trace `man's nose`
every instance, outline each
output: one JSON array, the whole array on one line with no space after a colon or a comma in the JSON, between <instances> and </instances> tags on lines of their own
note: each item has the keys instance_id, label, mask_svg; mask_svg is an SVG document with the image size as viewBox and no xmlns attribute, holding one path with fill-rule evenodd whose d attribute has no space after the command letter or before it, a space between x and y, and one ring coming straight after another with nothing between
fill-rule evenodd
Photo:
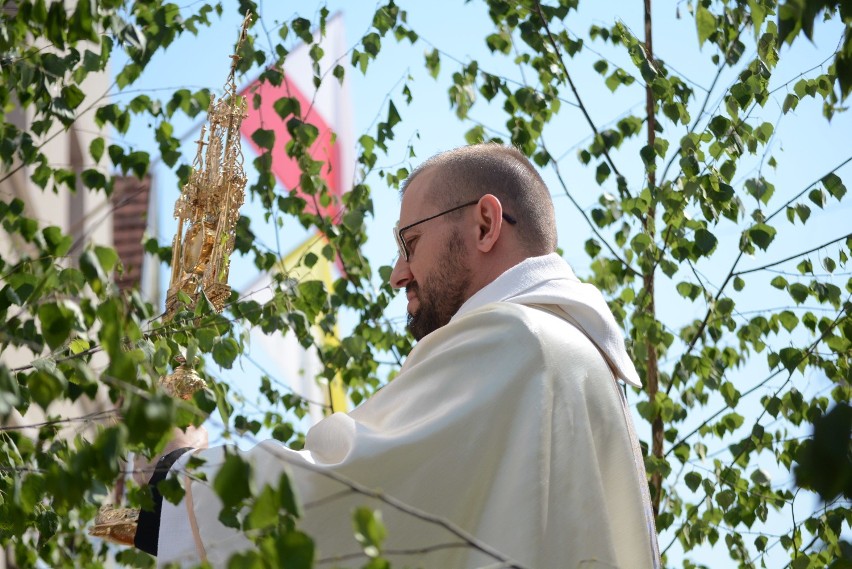
<instances>
[{"instance_id":1,"label":"man's nose","mask_svg":"<svg viewBox=\"0 0 852 569\"><path fill-rule=\"evenodd\" d=\"M408 262L400 255L396 262L390 277L390 283L393 288L398 289L406 287L413 279Z\"/></svg>"}]
</instances>

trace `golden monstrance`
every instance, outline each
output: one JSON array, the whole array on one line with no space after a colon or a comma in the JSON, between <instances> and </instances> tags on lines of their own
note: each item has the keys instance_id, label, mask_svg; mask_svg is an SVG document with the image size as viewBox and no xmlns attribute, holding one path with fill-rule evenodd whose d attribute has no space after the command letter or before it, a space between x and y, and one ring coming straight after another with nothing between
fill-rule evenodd
<instances>
[{"instance_id":1,"label":"golden monstrance","mask_svg":"<svg viewBox=\"0 0 852 569\"><path fill-rule=\"evenodd\" d=\"M212 97L208 109L207 124L202 127L192 171L175 204L174 215L178 224L172 247L172 271L166 302L165 320L169 320L182 308L193 308L203 293L217 312L221 312L231 292L228 282L230 256L234 249L236 225L239 217L239 208L244 203L246 179L243 167L240 127L246 116L246 99L237 94L235 79L239 50L246 36L251 17L246 13L222 97ZM139 510L103 505L89 534L125 545L134 545ZM173 373L160 379L160 385L171 395L185 399L191 398L193 393L206 386L203 380L192 368L192 361L178 366ZM190 299L186 307L184 295Z\"/></svg>"}]
</instances>

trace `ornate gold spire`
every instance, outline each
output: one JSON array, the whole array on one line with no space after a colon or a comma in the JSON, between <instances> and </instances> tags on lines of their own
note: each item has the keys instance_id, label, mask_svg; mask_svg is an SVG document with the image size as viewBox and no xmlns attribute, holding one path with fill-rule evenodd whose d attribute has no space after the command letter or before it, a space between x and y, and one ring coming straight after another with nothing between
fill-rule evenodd
<instances>
[{"instance_id":1,"label":"ornate gold spire","mask_svg":"<svg viewBox=\"0 0 852 569\"><path fill-rule=\"evenodd\" d=\"M166 302L165 320L170 320L181 307L192 309L202 294L206 295L216 311L222 311L231 291L228 282L230 256L234 249L235 229L239 216L239 208L244 203L246 178L243 167L240 127L246 116L246 99L237 94L235 78L240 48L245 40L252 15L247 11L241 30L222 97L212 97L208 109L208 120L201 130L192 171L175 204L174 215L178 222L177 232L173 240L172 271ZM134 545L139 510L106 505L101 507L89 534L124 545ZM173 373L160 379L160 386L171 395L185 399L206 385L189 363L182 361ZM189 299L181 298L183 292Z\"/></svg>"},{"instance_id":2,"label":"ornate gold spire","mask_svg":"<svg viewBox=\"0 0 852 569\"><path fill-rule=\"evenodd\" d=\"M241 122L247 117L245 98L237 95L235 76L241 46L246 36L251 14L246 14L222 97L217 100L213 95L208 110L208 126L202 127L192 171L175 205L174 214L178 221L178 228L173 243L172 272L166 303L166 320L172 318L182 305L179 295L182 291L189 297L191 309L203 291L217 311L222 311L232 289L227 285L231 254L234 248L235 229L245 194L246 177L244 172L240 133Z\"/></svg>"}]
</instances>

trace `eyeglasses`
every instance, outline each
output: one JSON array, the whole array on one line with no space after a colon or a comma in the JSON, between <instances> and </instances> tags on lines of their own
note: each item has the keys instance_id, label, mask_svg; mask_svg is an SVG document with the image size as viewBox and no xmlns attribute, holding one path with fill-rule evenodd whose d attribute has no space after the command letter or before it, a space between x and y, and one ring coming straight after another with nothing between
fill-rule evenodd
<instances>
[{"instance_id":1,"label":"eyeglasses","mask_svg":"<svg viewBox=\"0 0 852 569\"><path fill-rule=\"evenodd\" d=\"M478 204L481 198L454 207L426 218L420 220L399 229L398 222L395 225L393 232L398 247L399 255L408 263L410 256L408 245L403 236L404 232L416 226L431 220L453 212L463 208ZM516 224L517 220L504 212L501 217L512 225Z\"/></svg>"}]
</instances>

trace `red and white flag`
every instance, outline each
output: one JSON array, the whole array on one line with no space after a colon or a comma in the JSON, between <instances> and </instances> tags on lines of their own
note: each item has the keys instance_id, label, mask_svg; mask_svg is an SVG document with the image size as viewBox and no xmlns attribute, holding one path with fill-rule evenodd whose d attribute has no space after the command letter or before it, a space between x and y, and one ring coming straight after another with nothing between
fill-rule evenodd
<instances>
[{"instance_id":1,"label":"red and white flag","mask_svg":"<svg viewBox=\"0 0 852 569\"><path fill-rule=\"evenodd\" d=\"M319 63L321 83L318 89L314 85L314 73L309 44L301 44L287 55L282 69L283 79L279 86L257 80L246 86L240 94L248 98L248 116L242 123L241 131L245 139L258 155L265 151L255 143L251 136L259 128L275 131L271 169L280 184L288 190L296 189L297 194L308 202L306 211L330 217L337 222L341 208L341 195L352 188L355 170L354 150L355 146L347 74L340 80L334 76L333 69L339 64L345 68L346 45L342 14L337 13L327 21L325 37L320 37L319 31L314 34L314 39L324 51ZM331 203L325 207L315 207L312 197L304 194L299 187L300 169L296 161L287 156L285 146L291 137L287 129L287 121L291 117L281 118L274 108L274 103L283 97L298 99L301 115L299 119L316 127L319 133L310 150L313 159L323 161L322 176L329 188ZM256 95L261 103L255 108Z\"/></svg>"},{"instance_id":2,"label":"red and white flag","mask_svg":"<svg viewBox=\"0 0 852 569\"><path fill-rule=\"evenodd\" d=\"M342 207L341 196L352 188L355 174L355 145L347 75L340 81L332 72L338 64L345 67L346 44L342 17L338 12L327 21L324 37L314 33L314 39L324 51L319 63L321 82L318 89L314 84L314 72L309 45L301 44L287 55L282 69L283 79L279 86L257 80L243 88L240 93L248 99L248 116L241 125L242 136L258 156L267 151L256 144L251 135L259 129L271 130L276 134L271 154L271 169L280 185L306 200L306 211L320 214L337 224ZM309 416L312 423L319 421L330 410L346 410L346 400L338 379L330 384L316 380L323 367L315 349L305 349L292 333L267 335L253 329L252 342L262 350L261 359L271 364L270 372L308 402ZM325 162L321 174L328 187L331 200L329 205L317 208L312 196L305 195L299 186L301 171L296 161L287 156L285 146L291 138L286 124L291 117L281 117L273 106L283 96L299 101L300 114L297 118L316 127L319 134L309 150L312 158ZM327 241L321 236L313 234L283 257L278 268L296 283L306 280L319 280L330 291L334 280L332 265L321 252ZM252 298L262 304L270 299L271 275L262 275L248 290L264 290L263 294ZM309 251L319 259L309 270L302 266L302 260ZM316 329L317 342L334 342L336 338L322 337ZM259 104L255 109L254 101L259 97Z\"/></svg>"}]
</instances>

